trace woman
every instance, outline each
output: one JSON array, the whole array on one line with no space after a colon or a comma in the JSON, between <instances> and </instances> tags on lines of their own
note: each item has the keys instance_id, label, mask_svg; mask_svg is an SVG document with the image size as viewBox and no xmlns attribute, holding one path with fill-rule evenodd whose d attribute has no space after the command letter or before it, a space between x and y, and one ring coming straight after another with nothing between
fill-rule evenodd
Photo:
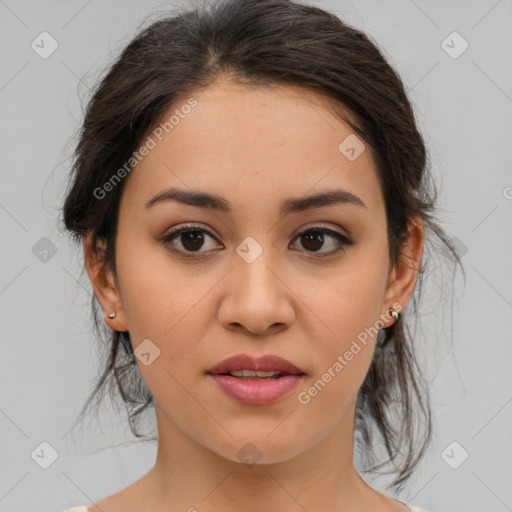
<instances>
[{"instance_id":1,"label":"woman","mask_svg":"<svg viewBox=\"0 0 512 512\"><path fill-rule=\"evenodd\" d=\"M375 45L365 35L324 10L286 0L225 0L155 22L128 45L95 91L87 110L76 152L72 180L63 209L65 226L83 246L85 266L106 324L111 330L109 359L88 404L106 385L116 386L128 410L133 433L138 416L152 404L155 408L158 432L158 453L153 469L132 485L95 503L69 510L89 512L176 511L293 511L394 512L420 509L376 490L363 480L353 462L354 446L370 467L375 460L373 436L386 447L397 491L408 481L430 442L432 428L429 403L406 326L425 268L425 245L433 234L459 259L434 217L435 194L426 165L426 149L401 81Z\"/></svg>"}]
</instances>

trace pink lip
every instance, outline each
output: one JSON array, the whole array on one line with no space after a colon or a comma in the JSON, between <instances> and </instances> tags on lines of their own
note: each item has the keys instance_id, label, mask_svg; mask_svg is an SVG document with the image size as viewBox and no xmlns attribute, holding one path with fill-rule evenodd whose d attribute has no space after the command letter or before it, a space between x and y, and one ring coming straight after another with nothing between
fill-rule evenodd
<instances>
[{"instance_id":1,"label":"pink lip","mask_svg":"<svg viewBox=\"0 0 512 512\"><path fill-rule=\"evenodd\" d=\"M299 383L306 376L302 369L287 360L275 355L266 355L257 359L246 354L240 354L224 360L211 369L207 373L225 394L239 402L252 405L265 405L276 401L288 395ZM279 378L264 380L247 380L234 377L226 374L232 371L243 369L258 371L278 371L287 374Z\"/></svg>"},{"instance_id":2,"label":"pink lip","mask_svg":"<svg viewBox=\"0 0 512 512\"><path fill-rule=\"evenodd\" d=\"M260 380L244 380L228 375L213 375L208 375L213 379L224 393L230 397L242 403L252 405L265 405L276 401L288 395L298 384L304 377L303 375L287 375L276 379Z\"/></svg>"},{"instance_id":3,"label":"pink lip","mask_svg":"<svg viewBox=\"0 0 512 512\"><path fill-rule=\"evenodd\" d=\"M218 374L227 373L231 371L245 369L255 371L280 371L284 373L299 375L304 374L303 370L290 362L276 355L265 355L259 358L255 358L245 354L241 354L225 359L207 372L214 375Z\"/></svg>"}]
</instances>

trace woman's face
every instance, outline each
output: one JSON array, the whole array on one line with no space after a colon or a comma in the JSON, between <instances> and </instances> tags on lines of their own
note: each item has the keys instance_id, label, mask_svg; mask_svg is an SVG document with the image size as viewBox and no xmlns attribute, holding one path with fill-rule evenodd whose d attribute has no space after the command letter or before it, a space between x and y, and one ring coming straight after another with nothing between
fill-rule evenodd
<instances>
[{"instance_id":1,"label":"woman's face","mask_svg":"<svg viewBox=\"0 0 512 512\"><path fill-rule=\"evenodd\" d=\"M176 103L162 119L171 123L153 132L145 155L127 177L120 206L116 253L119 289L110 292L95 282L95 290L106 312L117 311L116 319L106 321L116 331L128 330L136 353L138 367L155 400L161 437L164 431L176 433L229 460L241 461L244 455L262 462L284 461L331 437L352 445L354 402L371 363L378 329L394 323L386 312L395 302L404 307L414 287L413 276L390 269L384 201L370 147L364 147L351 128L332 114L320 95L289 86L251 87L219 82ZM302 377L282 377L293 386L282 396L274 394L277 381L244 381L236 377L224 377L225 386L238 388L238 399L226 393L208 372L221 361L240 353L257 359L270 353L285 359L303 371ZM193 205L160 196L167 188L190 194L208 194L218 199ZM311 197L324 193L340 194L337 201L306 201ZM192 224L190 232L159 242L170 231Z\"/></svg>"}]
</instances>

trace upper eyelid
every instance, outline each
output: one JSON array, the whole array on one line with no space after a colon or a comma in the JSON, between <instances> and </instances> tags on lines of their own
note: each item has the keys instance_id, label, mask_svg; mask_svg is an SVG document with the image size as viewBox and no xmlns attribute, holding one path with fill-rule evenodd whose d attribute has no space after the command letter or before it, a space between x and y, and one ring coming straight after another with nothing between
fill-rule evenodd
<instances>
[{"instance_id":1,"label":"upper eyelid","mask_svg":"<svg viewBox=\"0 0 512 512\"><path fill-rule=\"evenodd\" d=\"M189 224L186 223L182 226L165 232L162 236L164 238L168 236L173 235L183 230L189 230L191 231L195 229L200 231L204 231L211 236L215 238L219 238L219 236L213 233L210 229L203 226L203 225L191 223ZM348 234L341 232L337 229L333 227L328 226L324 224L315 224L313 225L308 225L299 228L293 233L292 237L296 238L295 237L306 231L312 230L316 228L321 229L327 229L348 239L351 237Z\"/></svg>"},{"instance_id":2,"label":"upper eyelid","mask_svg":"<svg viewBox=\"0 0 512 512\"><path fill-rule=\"evenodd\" d=\"M328 236L336 240L338 244L354 245L354 241L351 236L342 232L335 228L329 227L323 224L316 224L298 228L291 237L293 242L297 237L303 233L316 230L314 229L331 231L333 233L324 233ZM160 242L164 244L173 240L180 235L189 231L203 231L208 235L218 241L219 237L210 231L210 229L194 223L185 223L183 226L170 230L159 237ZM342 239L340 240L336 235ZM199 255L201 252L197 252Z\"/></svg>"},{"instance_id":3,"label":"upper eyelid","mask_svg":"<svg viewBox=\"0 0 512 512\"><path fill-rule=\"evenodd\" d=\"M302 227L292 235L292 244L302 233L313 232L317 229L335 241L337 249L324 252L311 253L312 257L317 260L328 259L346 251L348 247L356 245L352 237L339 231L339 229L335 229L319 224L310 226ZM181 234L196 230L205 232L209 236L218 241L218 237L209 231L211 230L202 226L190 223L186 223L180 227L175 227L158 238L159 243L163 245L171 244L177 238L179 238ZM202 256L208 256L213 251L194 251L190 252L168 247L170 251L184 258L198 259Z\"/></svg>"}]
</instances>

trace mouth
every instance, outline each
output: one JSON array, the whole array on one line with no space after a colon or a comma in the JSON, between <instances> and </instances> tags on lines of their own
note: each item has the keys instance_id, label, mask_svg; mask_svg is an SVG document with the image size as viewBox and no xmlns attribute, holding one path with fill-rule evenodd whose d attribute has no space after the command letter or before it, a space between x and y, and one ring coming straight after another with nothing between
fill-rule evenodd
<instances>
[{"instance_id":1,"label":"mouth","mask_svg":"<svg viewBox=\"0 0 512 512\"><path fill-rule=\"evenodd\" d=\"M226 359L205 373L218 387L226 396L242 404L263 406L275 403L289 395L300 383L306 375L302 369L287 360L275 355L266 355L258 359L245 354L241 354Z\"/></svg>"},{"instance_id":2,"label":"mouth","mask_svg":"<svg viewBox=\"0 0 512 512\"><path fill-rule=\"evenodd\" d=\"M276 355L266 355L259 358L255 358L245 354L240 354L224 360L205 373L215 376L223 375L242 380L261 380L280 379L289 376L305 376L306 374L303 370L289 361Z\"/></svg>"},{"instance_id":3,"label":"mouth","mask_svg":"<svg viewBox=\"0 0 512 512\"><path fill-rule=\"evenodd\" d=\"M236 370L224 373L212 374L210 375L221 375L230 376L242 380L260 380L279 379L289 375L303 376L306 374L302 373L290 373L278 371L254 371L246 369Z\"/></svg>"}]
</instances>

